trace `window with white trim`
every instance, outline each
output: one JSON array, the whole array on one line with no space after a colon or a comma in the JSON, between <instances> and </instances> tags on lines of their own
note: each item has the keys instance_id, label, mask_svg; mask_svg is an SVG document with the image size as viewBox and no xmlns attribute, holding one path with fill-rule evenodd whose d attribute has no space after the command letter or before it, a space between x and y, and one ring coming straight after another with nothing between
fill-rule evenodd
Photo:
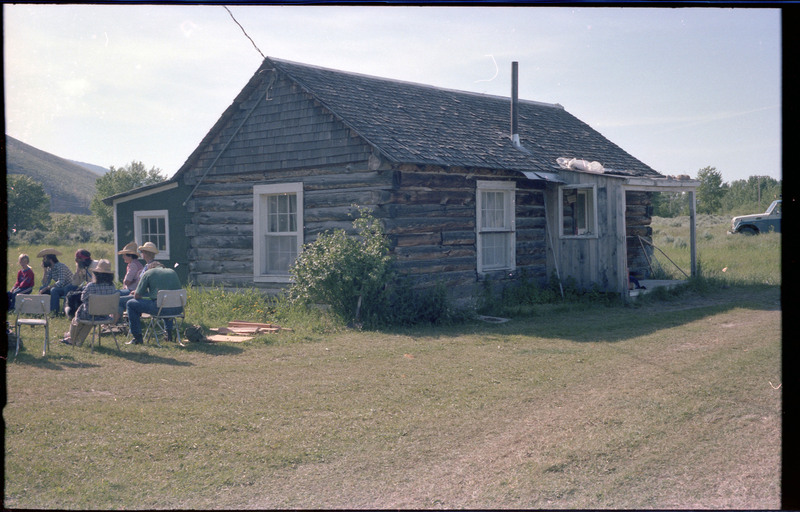
<instances>
[{"instance_id":1,"label":"window with white trim","mask_svg":"<svg viewBox=\"0 0 800 512\"><path fill-rule=\"evenodd\" d=\"M258 185L254 187L254 281L290 282L289 269L296 259L301 250L303 242L303 193L302 182L272 185Z\"/></svg>"},{"instance_id":2,"label":"window with white trim","mask_svg":"<svg viewBox=\"0 0 800 512\"><path fill-rule=\"evenodd\" d=\"M140 211L134 211L134 238L140 246L147 242L153 242L159 251L154 258L158 260L170 260L169 218L169 214L168 210L144 210Z\"/></svg>"},{"instance_id":3,"label":"window with white trim","mask_svg":"<svg viewBox=\"0 0 800 512\"><path fill-rule=\"evenodd\" d=\"M559 203L560 237L583 237L590 238L597 237L598 232L597 221L597 190L596 185L581 185L577 186L562 186L559 190L560 198Z\"/></svg>"},{"instance_id":4,"label":"window with white trim","mask_svg":"<svg viewBox=\"0 0 800 512\"><path fill-rule=\"evenodd\" d=\"M516 263L515 236L515 183L504 181L478 181L476 200L477 262L478 272L513 269Z\"/></svg>"}]
</instances>

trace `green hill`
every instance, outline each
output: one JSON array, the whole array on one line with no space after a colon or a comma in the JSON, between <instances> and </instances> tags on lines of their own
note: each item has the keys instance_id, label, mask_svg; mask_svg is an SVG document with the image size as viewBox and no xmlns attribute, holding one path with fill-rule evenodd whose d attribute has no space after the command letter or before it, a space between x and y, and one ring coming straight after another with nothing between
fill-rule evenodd
<instances>
[{"instance_id":1,"label":"green hill","mask_svg":"<svg viewBox=\"0 0 800 512\"><path fill-rule=\"evenodd\" d=\"M99 175L80 165L30 146L6 134L6 167L8 175L14 174L25 175L42 184L46 193L51 197L50 211L56 213L91 214L89 207L92 198L95 193L95 183Z\"/></svg>"}]
</instances>

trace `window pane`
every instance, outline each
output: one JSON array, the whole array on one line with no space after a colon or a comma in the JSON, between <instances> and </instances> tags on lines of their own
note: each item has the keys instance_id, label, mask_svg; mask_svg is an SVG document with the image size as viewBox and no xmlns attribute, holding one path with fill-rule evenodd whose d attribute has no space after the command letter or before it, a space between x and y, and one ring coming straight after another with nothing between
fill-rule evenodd
<instances>
[{"instance_id":1,"label":"window pane","mask_svg":"<svg viewBox=\"0 0 800 512\"><path fill-rule=\"evenodd\" d=\"M283 235L265 235L266 259L264 273L288 273L289 267L295 260L297 256L296 245L296 237Z\"/></svg>"},{"instance_id":2,"label":"window pane","mask_svg":"<svg viewBox=\"0 0 800 512\"><path fill-rule=\"evenodd\" d=\"M141 236L142 238L141 243L152 242L161 251L166 251L166 222L164 217L140 217Z\"/></svg>"},{"instance_id":3,"label":"window pane","mask_svg":"<svg viewBox=\"0 0 800 512\"><path fill-rule=\"evenodd\" d=\"M482 219L481 223L483 228L501 228L505 227L504 196L504 192L492 191L484 191L482 194L481 213Z\"/></svg>"},{"instance_id":4,"label":"window pane","mask_svg":"<svg viewBox=\"0 0 800 512\"><path fill-rule=\"evenodd\" d=\"M509 261L508 254L511 237L510 233L486 233L482 235L482 260L484 268L503 268L507 266Z\"/></svg>"},{"instance_id":5,"label":"window pane","mask_svg":"<svg viewBox=\"0 0 800 512\"><path fill-rule=\"evenodd\" d=\"M295 232L297 231L297 196L293 194L288 196L289 201L288 208L289 218L288 231Z\"/></svg>"},{"instance_id":6,"label":"window pane","mask_svg":"<svg viewBox=\"0 0 800 512\"><path fill-rule=\"evenodd\" d=\"M279 195L273 195L268 197L267 228L269 233L276 233L295 232L297 228L297 197L293 194L283 194Z\"/></svg>"},{"instance_id":7,"label":"window pane","mask_svg":"<svg viewBox=\"0 0 800 512\"><path fill-rule=\"evenodd\" d=\"M578 234L582 234L586 232L587 226L587 217L586 219L587 211L587 195L586 191L578 191L577 200L575 206L575 216L576 230Z\"/></svg>"},{"instance_id":8,"label":"window pane","mask_svg":"<svg viewBox=\"0 0 800 512\"><path fill-rule=\"evenodd\" d=\"M562 194L562 205L563 215L562 234L571 235L575 234L574 209L574 205L577 199L577 195L575 189L563 189Z\"/></svg>"}]
</instances>

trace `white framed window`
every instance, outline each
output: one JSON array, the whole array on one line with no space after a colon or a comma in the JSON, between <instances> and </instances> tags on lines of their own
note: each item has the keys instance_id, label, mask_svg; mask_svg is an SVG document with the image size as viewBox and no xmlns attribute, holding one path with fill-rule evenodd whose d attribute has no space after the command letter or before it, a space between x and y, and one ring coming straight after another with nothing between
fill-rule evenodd
<instances>
[{"instance_id":1,"label":"white framed window","mask_svg":"<svg viewBox=\"0 0 800 512\"><path fill-rule=\"evenodd\" d=\"M135 239L140 246L147 242L151 242L155 244L159 251L154 258L157 260L170 260L169 214L168 210L143 210L141 211L134 211L134 235Z\"/></svg>"},{"instance_id":2,"label":"white framed window","mask_svg":"<svg viewBox=\"0 0 800 512\"><path fill-rule=\"evenodd\" d=\"M514 269L516 264L515 211L515 183L507 181L478 181L476 199L477 262L478 273L494 270Z\"/></svg>"},{"instance_id":3,"label":"white framed window","mask_svg":"<svg viewBox=\"0 0 800 512\"><path fill-rule=\"evenodd\" d=\"M303 191L302 182L272 185L254 185L254 280L266 282L290 282L289 269L296 259L302 248L303 240Z\"/></svg>"},{"instance_id":4,"label":"white framed window","mask_svg":"<svg viewBox=\"0 0 800 512\"><path fill-rule=\"evenodd\" d=\"M560 234L561 238L573 237L594 238L598 237L597 212L597 186L593 185L562 186L559 190L559 216Z\"/></svg>"}]
</instances>

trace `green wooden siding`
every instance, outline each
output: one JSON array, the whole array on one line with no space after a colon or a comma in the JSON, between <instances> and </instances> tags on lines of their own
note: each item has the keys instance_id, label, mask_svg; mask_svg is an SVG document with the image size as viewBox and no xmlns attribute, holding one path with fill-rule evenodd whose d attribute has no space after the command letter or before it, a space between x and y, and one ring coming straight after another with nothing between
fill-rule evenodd
<instances>
[{"instance_id":1,"label":"green wooden siding","mask_svg":"<svg viewBox=\"0 0 800 512\"><path fill-rule=\"evenodd\" d=\"M125 245L135 239L134 212L146 210L167 210L169 221L169 242L170 256L169 260L156 259L166 266L175 270L184 285L188 283L189 264L188 255L188 241L185 227L190 221L190 215L182 205L191 191L190 187L180 184L178 187L125 201L116 203L117 225L117 252L122 249ZM118 279L123 278L125 271L125 264L122 256L118 255L116 266ZM136 242L141 244L140 239Z\"/></svg>"}]
</instances>

